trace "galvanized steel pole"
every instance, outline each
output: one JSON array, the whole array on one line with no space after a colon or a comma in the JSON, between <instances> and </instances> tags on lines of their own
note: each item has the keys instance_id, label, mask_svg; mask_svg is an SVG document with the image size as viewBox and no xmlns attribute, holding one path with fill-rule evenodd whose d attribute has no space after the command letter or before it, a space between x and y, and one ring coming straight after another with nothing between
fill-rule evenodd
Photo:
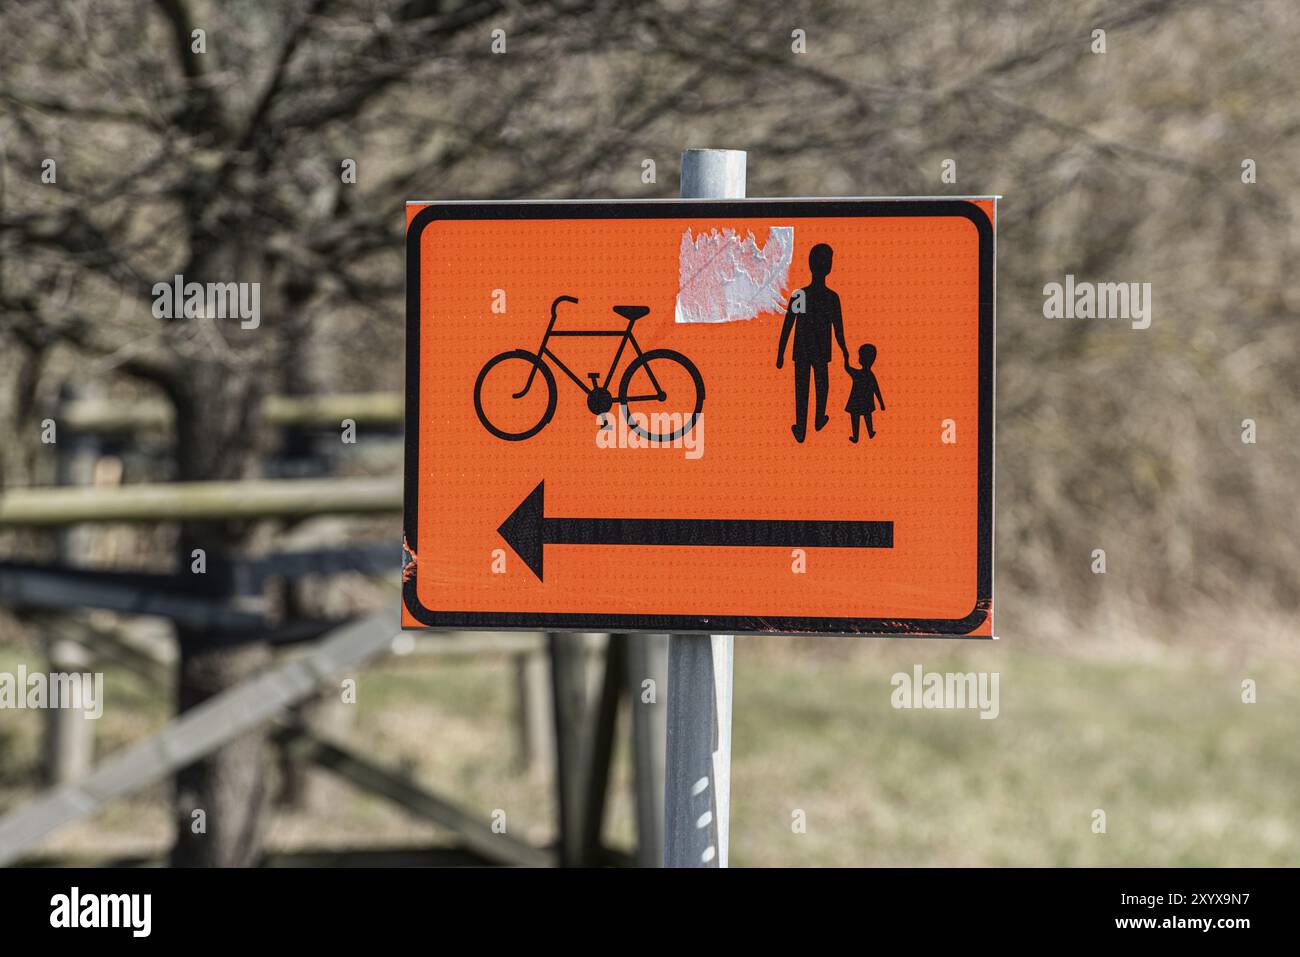
<instances>
[{"instance_id":1,"label":"galvanized steel pole","mask_svg":"<svg viewBox=\"0 0 1300 957\"><path fill-rule=\"evenodd\" d=\"M733 635L672 635L669 646L664 838L664 866L669 867L727 867L731 742ZM680 195L684 198L744 199L746 194L746 152L733 150L701 149L682 152Z\"/></svg>"}]
</instances>

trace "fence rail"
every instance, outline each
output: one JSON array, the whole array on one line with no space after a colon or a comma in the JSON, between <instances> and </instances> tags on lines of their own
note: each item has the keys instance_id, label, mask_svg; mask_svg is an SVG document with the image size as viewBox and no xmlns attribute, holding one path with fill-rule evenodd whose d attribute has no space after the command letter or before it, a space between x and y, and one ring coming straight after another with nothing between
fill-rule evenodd
<instances>
[{"instance_id":1,"label":"fence rail","mask_svg":"<svg viewBox=\"0 0 1300 957\"><path fill-rule=\"evenodd\" d=\"M226 520L342 514L369 514L399 512L402 506L402 479L382 476L378 478L310 479L141 484L110 487L41 487L9 489L0 495L0 527L55 526L83 523Z\"/></svg>"},{"instance_id":2,"label":"fence rail","mask_svg":"<svg viewBox=\"0 0 1300 957\"><path fill-rule=\"evenodd\" d=\"M358 424L399 425L404 421L404 399L400 392L381 392L300 396L270 396L262 406L262 420L273 427L337 427L345 419L352 419ZM173 419L171 407L163 400L143 400L125 404L104 399L89 398L66 401L58 411L58 425L73 432L108 434L165 429L171 426Z\"/></svg>"}]
</instances>

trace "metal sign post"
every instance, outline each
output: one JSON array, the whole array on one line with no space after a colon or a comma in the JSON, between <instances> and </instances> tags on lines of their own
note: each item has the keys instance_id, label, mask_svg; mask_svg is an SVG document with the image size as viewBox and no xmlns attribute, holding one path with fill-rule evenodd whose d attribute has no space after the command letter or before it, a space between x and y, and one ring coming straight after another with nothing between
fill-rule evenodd
<instances>
[{"instance_id":1,"label":"metal sign post","mask_svg":"<svg viewBox=\"0 0 1300 957\"><path fill-rule=\"evenodd\" d=\"M732 686L734 639L731 635L672 635L669 646L666 774L665 779L664 867L727 867L731 744ZM680 192L682 198L744 199L746 194L746 152L733 150L697 149L682 153Z\"/></svg>"}]
</instances>

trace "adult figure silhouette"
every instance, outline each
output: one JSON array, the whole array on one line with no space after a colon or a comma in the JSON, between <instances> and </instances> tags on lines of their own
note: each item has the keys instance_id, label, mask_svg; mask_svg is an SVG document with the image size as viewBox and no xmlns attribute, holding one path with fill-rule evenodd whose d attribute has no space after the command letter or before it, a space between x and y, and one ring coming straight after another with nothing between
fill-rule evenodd
<instances>
[{"instance_id":1,"label":"adult figure silhouette","mask_svg":"<svg viewBox=\"0 0 1300 957\"><path fill-rule=\"evenodd\" d=\"M794 340L792 354L795 370L795 422L791 428L796 441L803 443L806 434L809 375L816 380L816 408L815 429L819 431L827 424L828 369L831 355L831 333L833 329L844 363L848 363L839 296L824 282L832 267L833 251L831 246L820 242L812 248L809 255L809 266L812 282L792 295L781 331L776 366L778 370L783 367L787 341L793 328Z\"/></svg>"}]
</instances>

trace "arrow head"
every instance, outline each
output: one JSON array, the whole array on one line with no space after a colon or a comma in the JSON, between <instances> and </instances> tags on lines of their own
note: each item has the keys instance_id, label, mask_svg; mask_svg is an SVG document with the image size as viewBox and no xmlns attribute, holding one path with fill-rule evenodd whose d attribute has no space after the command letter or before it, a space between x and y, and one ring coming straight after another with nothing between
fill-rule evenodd
<instances>
[{"instance_id":1,"label":"arrow head","mask_svg":"<svg viewBox=\"0 0 1300 957\"><path fill-rule=\"evenodd\" d=\"M499 534L540 580L543 580L543 518L544 480L533 490L498 528Z\"/></svg>"}]
</instances>

